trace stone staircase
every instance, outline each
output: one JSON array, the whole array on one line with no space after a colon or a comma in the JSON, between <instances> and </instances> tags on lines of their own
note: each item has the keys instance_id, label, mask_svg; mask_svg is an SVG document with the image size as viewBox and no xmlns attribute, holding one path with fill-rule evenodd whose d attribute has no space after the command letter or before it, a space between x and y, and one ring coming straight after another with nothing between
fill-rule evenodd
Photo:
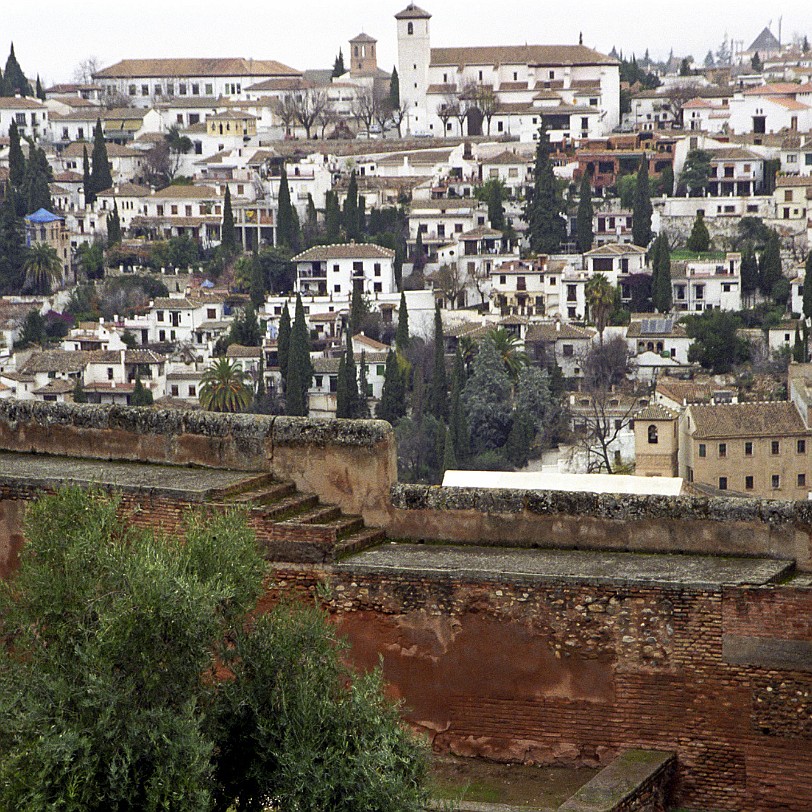
<instances>
[{"instance_id":1,"label":"stone staircase","mask_svg":"<svg viewBox=\"0 0 812 812\"><path fill-rule=\"evenodd\" d=\"M266 557L270 561L302 563L328 563L377 544L384 539L384 531L366 527L361 516L345 515L338 506L322 504L317 495L299 492L294 483L276 480L268 473L247 478L235 485L211 491L208 500L216 505L244 507L248 512L248 521L264 548Z\"/></svg>"}]
</instances>

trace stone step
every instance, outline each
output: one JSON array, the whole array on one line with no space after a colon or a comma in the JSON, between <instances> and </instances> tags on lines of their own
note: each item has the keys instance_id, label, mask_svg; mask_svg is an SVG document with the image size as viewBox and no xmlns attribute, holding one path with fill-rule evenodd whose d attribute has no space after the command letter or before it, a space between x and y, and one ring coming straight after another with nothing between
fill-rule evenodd
<instances>
[{"instance_id":1,"label":"stone step","mask_svg":"<svg viewBox=\"0 0 812 812\"><path fill-rule=\"evenodd\" d=\"M339 507L331 505L318 505L311 510L295 516L291 520L297 523L308 524L330 524L343 517Z\"/></svg>"},{"instance_id":2,"label":"stone step","mask_svg":"<svg viewBox=\"0 0 812 812\"><path fill-rule=\"evenodd\" d=\"M211 489L208 493L209 500L214 501L230 500L245 492L260 489L275 481L271 473L263 473L250 476L234 484L218 488Z\"/></svg>"},{"instance_id":3,"label":"stone step","mask_svg":"<svg viewBox=\"0 0 812 812\"><path fill-rule=\"evenodd\" d=\"M275 522L282 522L294 518L299 514L309 511L318 506L319 501L317 496L313 494L303 494L296 492L268 505L258 505L251 511L263 519Z\"/></svg>"},{"instance_id":4,"label":"stone step","mask_svg":"<svg viewBox=\"0 0 812 812\"><path fill-rule=\"evenodd\" d=\"M332 558L335 560L361 551L381 543L385 540L385 534L383 530L378 528L364 528L347 536L335 544L332 549Z\"/></svg>"},{"instance_id":5,"label":"stone step","mask_svg":"<svg viewBox=\"0 0 812 812\"><path fill-rule=\"evenodd\" d=\"M274 482L270 486L243 492L227 499L230 503L250 506L271 504L291 495L295 494L296 490L295 484L291 482Z\"/></svg>"}]
</instances>

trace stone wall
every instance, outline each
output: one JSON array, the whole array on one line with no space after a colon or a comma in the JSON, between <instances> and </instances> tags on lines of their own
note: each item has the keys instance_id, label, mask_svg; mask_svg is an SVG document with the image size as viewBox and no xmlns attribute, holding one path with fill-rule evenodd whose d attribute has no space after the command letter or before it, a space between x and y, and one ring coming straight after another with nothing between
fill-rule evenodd
<instances>
[{"instance_id":1,"label":"stone wall","mask_svg":"<svg viewBox=\"0 0 812 812\"><path fill-rule=\"evenodd\" d=\"M132 460L274 473L277 478L293 480L299 489L316 493L325 501L338 504L347 512L361 514L370 525L385 524L389 510L389 492L397 477L395 441L391 425L382 421L343 421L252 415L228 415L208 412L0 400L0 449L107 460Z\"/></svg>"},{"instance_id":2,"label":"stone wall","mask_svg":"<svg viewBox=\"0 0 812 812\"><path fill-rule=\"evenodd\" d=\"M812 570L812 501L793 502L735 498L644 496L464 488L447 488L398 484L392 491L392 510L388 531L390 537L525 547L541 547L756 556L795 560L800 570Z\"/></svg>"},{"instance_id":3,"label":"stone wall","mask_svg":"<svg viewBox=\"0 0 812 812\"><path fill-rule=\"evenodd\" d=\"M674 802L692 808L723 810L807 810L812 808L812 731L809 726L812 673L766 660L756 666L726 660L724 638L758 632L766 639L812 643L809 602L812 590L777 585L759 588L687 589L679 587L604 586L547 583L353 572L349 563L330 572L285 567L276 571L275 594L303 593L321 599L351 644L353 660L361 667L375 667L380 655L392 695L404 701L408 720L429 735L435 749L462 755L540 763L605 765L628 747L676 751L679 763ZM794 619L783 631L781 614ZM770 640L765 639L765 658L769 658Z\"/></svg>"}]
</instances>

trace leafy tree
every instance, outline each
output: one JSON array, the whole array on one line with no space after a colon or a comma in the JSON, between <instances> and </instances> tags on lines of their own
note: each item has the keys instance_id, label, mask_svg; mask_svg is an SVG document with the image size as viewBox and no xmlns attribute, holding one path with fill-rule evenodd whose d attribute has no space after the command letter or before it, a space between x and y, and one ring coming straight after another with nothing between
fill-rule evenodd
<instances>
[{"instance_id":1,"label":"leafy tree","mask_svg":"<svg viewBox=\"0 0 812 812\"><path fill-rule=\"evenodd\" d=\"M620 177L617 182L617 190L620 201L621 208L625 210L632 209L635 197L637 178L637 174L625 174Z\"/></svg>"},{"instance_id":2,"label":"leafy tree","mask_svg":"<svg viewBox=\"0 0 812 812\"><path fill-rule=\"evenodd\" d=\"M392 110L398 110L400 107L400 94L399 77L396 66L393 69L390 80L389 101L389 105Z\"/></svg>"},{"instance_id":3,"label":"leafy tree","mask_svg":"<svg viewBox=\"0 0 812 812\"><path fill-rule=\"evenodd\" d=\"M519 469L523 468L527 465L529 458L529 453L534 434L534 427L531 419L524 412L516 412L513 417L511 428L504 447L504 455L514 468Z\"/></svg>"},{"instance_id":4,"label":"leafy tree","mask_svg":"<svg viewBox=\"0 0 812 812\"><path fill-rule=\"evenodd\" d=\"M310 343L301 296L297 294L296 301L295 315L290 335L290 341L287 366L286 387L286 409L288 415L297 416L307 416L308 408L307 393L312 381L313 369L310 357Z\"/></svg>"},{"instance_id":5,"label":"leafy tree","mask_svg":"<svg viewBox=\"0 0 812 812\"><path fill-rule=\"evenodd\" d=\"M51 292L53 286L62 281L63 268L62 263L56 249L46 243L34 242L28 250L23 265L25 276L24 290L34 293L47 294Z\"/></svg>"},{"instance_id":6,"label":"leafy tree","mask_svg":"<svg viewBox=\"0 0 812 812\"><path fill-rule=\"evenodd\" d=\"M284 385L287 381L287 377L290 345L291 329L291 321L287 300L284 304L280 318L277 339L277 347L278 361L281 375Z\"/></svg>"},{"instance_id":7,"label":"leafy tree","mask_svg":"<svg viewBox=\"0 0 812 812\"><path fill-rule=\"evenodd\" d=\"M761 73L763 69L763 64L758 53L759 52L755 52L751 60L751 68L754 73Z\"/></svg>"},{"instance_id":8,"label":"leafy tree","mask_svg":"<svg viewBox=\"0 0 812 812\"><path fill-rule=\"evenodd\" d=\"M253 618L267 569L244 513L191 514L185 522L184 537L157 536L122 523L119 500L68 488L32 504L26 513L26 543L12 589L2 590L0 673L0 804L3 809L128 810L176 810L182 812L267 808L268 798L283 798L287 808L366 812L383 809L416 812L428 803L423 785L427 765L424 747L400 724L394 707L384 700L380 675L357 676L344 665L342 645L317 609L286 605Z\"/></svg>"},{"instance_id":9,"label":"leafy tree","mask_svg":"<svg viewBox=\"0 0 812 812\"><path fill-rule=\"evenodd\" d=\"M228 184L226 184L223 208L223 218L221 228L221 244L223 248L228 254L232 254L236 251L237 243L232 206L231 195Z\"/></svg>"},{"instance_id":10,"label":"leafy tree","mask_svg":"<svg viewBox=\"0 0 812 812\"><path fill-rule=\"evenodd\" d=\"M528 449L538 434L550 436L556 411L553 400L550 382L550 376L546 369L533 366L527 366L521 370L516 387L516 415L521 416L527 425L524 426Z\"/></svg>"},{"instance_id":11,"label":"leafy tree","mask_svg":"<svg viewBox=\"0 0 812 812\"><path fill-rule=\"evenodd\" d=\"M108 245L112 246L121 242L122 238L120 219L116 201L114 201L113 211L106 218L107 235Z\"/></svg>"},{"instance_id":12,"label":"leafy tree","mask_svg":"<svg viewBox=\"0 0 812 812\"><path fill-rule=\"evenodd\" d=\"M290 191L286 169L283 164L281 172L278 205L277 234L277 241L279 245L287 247L293 250L297 249L299 244L298 223L298 218L291 202Z\"/></svg>"},{"instance_id":13,"label":"leafy tree","mask_svg":"<svg viewBox=\"0 0 812 812\"><path fill-rule=\"evenodd\" d=\"M239 364L233 363L224 358L218 358L205 371L202 376L199 398L202 407L207 410L218 412L240 412L245 411L251 402L253 394L245 379L245 374Z\"/></svg>"},{"instance_id":14,"label":"leafy tree","mask_svg":"<svg viewBox=\"0 0 812 812\"><path fill-rule=\"evenodd\" d=\"M703 196L709 185L711 153L697 149L689 151L680 178L680 185L686 187L689 191L690 196Z\"/></svg>"},{"instance_id":15,"label":"leafy tree","mask_svg":"<svg viewBox=\"0 0 812 812\"><path fill-rule=\"evenodd\" d=\"M465 365L459 346L456 351L452 380L449 410L449 421L448 425L450 440L453 448L455 461L459 463L464 461L470 454L470 438L467 419L462 397L466 381ZM448 447L445 452L448 454Z\"/></svg>"},{"instance_id":16,"label":"leafy tree","mask_svg":"<svg viewBox=\"0 0 812 812\"><path fill-rule=\"evenodd\" d=\"M533 190L529 193L524 218L528 225L530 250L535 253L551 254L559 250L561 244L566 238L566 225L562 215L564 211L564 204L553 171L550 155L550 143L546 128L542 123L536 149Z\"/></svg>"},{"instance_id":17,"label":"leafy tree","mask_svg":"<svg viewBox=\"0 0 812 812\"><path fill-rule=\"evenodd\" d=\"M441 312L438 304L435 308L434 331L434 348L432 373L428 399L428 412L439 419L445 419L448 414L448 390L445 363L444 339Z\"/></svg>"},{"instance_id":18,"label":"leafy tree","mask_svg":"<svg viewBox=\"0 0 812 812\"><path fill-rule=\"evenodd\" d=\"M601 344L603 340L603 333L608 323L608 318L614 306L614 288L603 273L595 273L587 282L585 288L586 299L591 319L598 331Z\"/></svg>"},{"instance_id":19,"label":"leafy tree","mask_svg":"<svg viewBox=\"0 0 812 812\"><path fill-rule=\"evenodd\" d=\"M30 84L26 78L15 56L14 45L12 41L9 55L7 59L3 76L5 91L10 97L18 94L25 97L29 97L34 95Z\"/></svg>"},{"instance_id":20,"label":"leafy tree","mask_svg":"<svg viewBox=\"0 0 812 812\"><path fill-rule=\"evenodd\" d=\"M646 248L651 241L652 237L651 223L653 208L651 203L648 168L648 161L644 152L637 175L634 198L632 231L634 244Z\"/></svg>"},{"instance_id":21,"label":"leafy tree","mask_svg":"<svg viewBox=\"0 0 812 812\"><path fill-rule=\"evenodd\" d=\"M652 261L653 270L652 281L652 297L653 305L659 313L669 313L672 307L672 286L671 271L670 250L667 235L663 232L655 239Z\"/></svg>"},{"instance_id":22,"label":"leafy tree","mask_svg":"<svg viewBox=\"0 0 812 812\"><path fill-rule=\"evenodd\" d=\"M22 220L17 213L17 195L13 186L9 186L4 200L0 205L0 293L7 294L19 292L23 284L24 240Z\"/></svg>"},{"instance_id":23,"label":"leafy tree","mask_svg":"<svg viewBox=\"0 0 812 812\"><path fill-rule=\"evenodd\" d=\"M661 171L659 180L657 182L657 192L661 195L672 196L674 189L674 178L673 165L670 163Z\"/></svg>"},{"instance_id":24,"label":"leafy tree","mask_svg":"<svg viewBox=\"0 0 812 812\"><path fill-rule=\"evenodd\" d=\"M401 296L398 311L398 321L395 339L395 345L398 352L403 353L408 349L410 342L408 314L405 292L401 292Z\"/></svg>"},{"instance_id":25,"label":"leafy tree","mask_svg":"<svg viewBox=\"0 0 812 812\"><path fill-rule=\"evenodd\" d=\"M45 321L42 315L36 310L32 310L27 313L21 329L19 338L15 345L15 348L23 348L34 345L42 346L47 343L47 337Z\"/></svg>"},{"instance_id":26,"label":"leafy tree","mask_svg":"<svg viewBox=\"0 0 812 812\"><path fill-rule=\"evenodd\" d=\"M73 403L81 404L82 403L87 403L87 396L83 388L81 377L77 377L75 380L74 387L72 393L72 399Z\"/></svg>"},{"instance_id":27,"label":"leafy tree","mask_svg":"<svg viewBox=\"0 0 812 812\"><path fill-rule=\"evenodd\" d=\"M780 251L780 239L778 233L773 229L759 258L759 287L764 295L772 295L774 285L783 278L782 262Z\"/></svg>"},{"instance_id":28,"label":"leafy tree","mask_svg":"<svg viewBox=\"0 0 812 812\"><path fill-rule=\"evenodd\" d=\"M729 312L714 310L704 312L700 315L692 315L685 318L687 335L694 340L689 349L689 360L696 361L716 374L729 372L735 365L746 362L750 355L748 342L737 334L740 322L737 316Z\"/></svg>"},{"instance_id":29,"label":"leafy tree","mask_svg":"<svg viewBox=\"0 0 812 812\"><path fill-rule=\"evenodd\" d=\"M690 234L686 246L688 250L699 253L709 250L710 244L710 235L701 212L698 211Z\"/></svg>"},{"instance_id":30,"label":"leafy tree","mask_svg":"<svg viewBox=\"0 0 812 812\"><path fill-rule=\"evenodd\" d=\"M229 343L237 344L249 347L260 347L262 343L262 331L258 320L256 311L253 306L249 304L237 314L232 322L229 332Z\"/></svg>"},{"instance_id":31,"label":"leafy tree","mask_svg":"<svg viewBox=\"0 0 812 812\"><path fill-rule=\"evenodd\" d=\"M404 416L406 411L405 392L405 384L400 366L395 352L390 350L387 355L384 380L381 397L376 409L376 416L395 425L398 419Z\"/></svg>"},{"instance_id":32,"label":"leafy tree","mask_svg":"<svg viewBox=\"0 0 812 812\"><path fill-rule=\"evenodd\" d=\"M337 78L341 76L346 73L346 69L344 63L343 53L341 48L334 62L332 74L332 78Z\"/></svg>"},{"instance_id":33,"label":"leafy tree","mask_svg":"<svg viewBox=\"0 0 812 812\"><path fill-rule=\"evenodd\" d=\"M112 187L113 183L104 133L100 119L98 119L94 130L94 143L92 153L91 183L94 193L98 194L103 191Z\"/></svg>"},{"instance_id":34,"label":"leafy tree","mask_svg":"<svg viewBox=\"0 0 812 812\"><path fill-rule=\"evenodd\" d=\"M53 207L49 184L53 179L53 173L43 149L39 148L32 148L25 166L25 175L23 183L23 192L28 210L31 213L43 208L50 211Z\"/></svg>"},{"instance_id":35,"label":"leafy tree","mask_svg":"<svg viewBox=\"0 0 812 812\"><path fill-rule=\"evenodd\" d=\"M151 406L153 403L153 393L143 385L140 374L136 374L134 389L133 393L130 399L130 405L135 406Z\"/></svg>"},{"instance_id":36,"label":"leafy tree","mask_svg":"<svg viewBox=\"0 0 812 812\"><path fill-rule=\"evenodd\" d=\"M518 338L503 327L497 327L490 330L488 334L492 340L496 349L503 361L506 370L512 381L518 380L520 372L529 362L528 356L521 348L521 344Z\"/></svg>"},{"instance_id":37,"label":"leafy tree","mask_svg":"<svg viewBox=\"0 0 812 812\"><path fill-rule=\"evenodd\" d=\"M440 434L445 434L445 425L428 413L421 415L416 410L412 417L405 417L399 420L395 428L397 447L399 480L406 482L416 482L420 481L435 483L440 480L443 461L443 457L438 457L438 451L444 452L444 445L439 438Z\"/></svg>"},{"instance_id":38,"label":"leafy tree","mask_svg":"<svg viewBox=\"0 0 812 812\"><path fill-rule=\"evenodd\" d=\"M357 240L360 238L358 189L356 174L354 170L350 173L350 177L344 204L342 216L342 224L348 240Z\"/></svg>"},{"instance_id":39,"label":"leafy tree","mask_svg":"<svg viewBox=\"0 0 812 812\"><path fill-rule=\"evenodd\" d=\"M512 425L511 400L512 384L492 338L486 335L480 343L479 351L473 361L472 372L465 385L463 392L463 401L470 433L472 450L476 453L502 448L506 441Z\"/></svg>"},{"instance_id":40,"label":"leafy tree","mask_svg":"<svg viewBox=\"0 0 812 812\"><path fill-rule=\"evenodd\" d=\"M578 252L585 253L591 249L594 241L593 220L592 189L588 174L584 172L581 181L579 193L579 200L576 225L576 244Z\"/></svg>"}]
</instances>

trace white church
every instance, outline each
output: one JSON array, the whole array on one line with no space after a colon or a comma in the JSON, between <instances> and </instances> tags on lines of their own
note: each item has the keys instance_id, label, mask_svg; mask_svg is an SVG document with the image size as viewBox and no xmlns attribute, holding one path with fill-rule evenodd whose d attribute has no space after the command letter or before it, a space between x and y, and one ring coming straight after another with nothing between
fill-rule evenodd
<instances>
[{"instance_id":1,"label":"white church","mask_svg":"<svg viewBox=\"0 0 812 812\"><path fill-rule=\"evenodd\" d=\"M619 62L583 45L535 45L432 48L430 38L430 13L411 3L397 15L398 65L401 101L406 106L405 131L413 135L456 136L464 135L517 136L522 142L536 139L543 118L552 142L574 141L608 135L620 122Z\"/></svg>"}]
</instances>

